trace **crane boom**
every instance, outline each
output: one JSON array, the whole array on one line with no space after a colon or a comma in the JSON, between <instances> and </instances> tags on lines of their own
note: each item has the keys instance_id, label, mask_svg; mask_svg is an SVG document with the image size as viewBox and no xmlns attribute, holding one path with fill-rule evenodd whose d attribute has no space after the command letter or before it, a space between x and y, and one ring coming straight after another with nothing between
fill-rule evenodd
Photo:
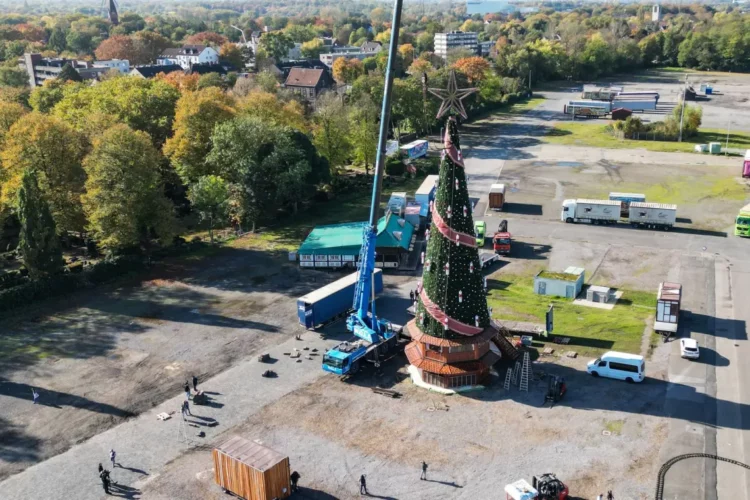
<instances>
[{"instance_id":1,"label":"crane boom","mask_svg":"<svg viewBox=\"0 0 750 500\"><path fill-rule=\"evenodd\" d=\"M389 46L388 59L385 78L385 85L380 118L379 135L369 220L364 228L360 259L359 277L355 293L352 315L347 320L347 327L352 333L366 341L374 343L380 340L383 333L383 327L377 318L375 309L373 285L373 275L375 268L375 252L379 211L386 152L386 146L391 106L394 72L394 63L397 52L400 23L403 0L394 0L394 8L392 22L392 32Z\"/></svg>"}]
</instances>

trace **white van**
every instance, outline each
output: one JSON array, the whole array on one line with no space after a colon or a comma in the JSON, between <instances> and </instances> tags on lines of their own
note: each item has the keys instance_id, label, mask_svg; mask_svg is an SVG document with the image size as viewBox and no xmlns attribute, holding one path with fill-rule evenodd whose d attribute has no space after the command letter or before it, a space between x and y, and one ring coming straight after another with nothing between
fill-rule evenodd
<instances>
[{"instance_id":1,"label":"white van","mask_svg":"<svg viewBox=\"0 0 750 500\"><path fill-rule=\"evenodd\" d=\"M622 380L629 382L642 382L645 376L645 362L643 356L625 353L610 351L587 364L587 371L593 376L599 376L612 378Z\"/></svg>"}]
</instances>

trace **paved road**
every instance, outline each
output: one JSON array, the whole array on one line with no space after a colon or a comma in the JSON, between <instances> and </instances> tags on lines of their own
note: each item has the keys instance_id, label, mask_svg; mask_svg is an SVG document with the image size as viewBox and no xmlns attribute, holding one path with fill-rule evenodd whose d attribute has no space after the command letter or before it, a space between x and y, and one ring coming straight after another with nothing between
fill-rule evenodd
<instances>
[{"instance_id":1,"label":"paved road","mask_svg":"<svg viewBox=\"0 0 750 500\"><path fill-rule=\"evenodd\" d=\"M577 225L538 220L514 219L506 214L487 211L488 186L497 180L508 161L531 158L573 161L596 161L603 158L634 163L677 164L706 162L706 158L697 155L551 146L538 144L532 139L544 132L546 115L543 111L517 119L518 127L504 125L502 136L483 135L467 142L466 164L470 194L475 202L475 219L486 221L489 228L494 228L502 218L507 218L515 239L545 241L554 245L554 241L603 243L612 246L643 247L680 252L679 265L669 271L669 279L685 284L683 310L690 312L681 318L680 335L697 339L703 351L702 359L697 362L680 358L679 342L671 342L668 375L670 385L666 393L665 414L677 417L669 420L669 436L659 455L662 462L680 454L700 452L719 455L749 463L745 450L750 450L750 387L750 364L745 361L750 349L747 340L747 325L750 320L750 307L742 307L750 298L750 241L731 236L725 237L684 230L669 232L639 230L623 225L612 227ZM693 459L675 464L667 476L665 498L746 499L750 486L750 475L739 467L726 464L717 465L714 460ZM517 149L511 146L523 142L518 136L527 137L528 146ZM564 199L564 187L558 186L555 199Z\"/></svg>"}]
</instances>

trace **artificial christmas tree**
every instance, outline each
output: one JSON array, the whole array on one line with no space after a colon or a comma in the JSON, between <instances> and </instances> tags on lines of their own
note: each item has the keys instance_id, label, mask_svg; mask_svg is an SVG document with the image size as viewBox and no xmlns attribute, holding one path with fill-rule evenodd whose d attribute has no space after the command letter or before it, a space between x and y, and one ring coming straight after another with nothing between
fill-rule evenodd
<instances>
[{"instance_id":1,"label":"artificial christmas tree","mask_svg":"<svg viewBox=\"0 0 750 500\"><path fill-rule=\"evenodd\" d=\"M474 227L456 121L452 117L447 119L439 182L434 202L424 263L421 291L418 295L415 319L406 325L413 340L406 348L412 378L419 384L453 390L460 390L481 384L489 374L489 368L502 356L494 340L498 333L490 320Z\"/></svg>"}]
</instances>

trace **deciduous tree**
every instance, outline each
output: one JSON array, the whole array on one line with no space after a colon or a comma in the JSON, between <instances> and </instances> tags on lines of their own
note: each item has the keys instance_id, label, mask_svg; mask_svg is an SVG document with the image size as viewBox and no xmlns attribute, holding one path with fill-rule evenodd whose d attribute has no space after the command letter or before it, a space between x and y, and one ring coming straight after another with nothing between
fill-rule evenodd
<instances>
[{"instance_id":1,"label":"deciduous tree","mask_svg":"<svg viewBox=\"0 0 750 500\"><path fill-rule=\"evenodd\" d=\"M378 122L379 112L378 108L369 96L365 94L351 107L350 128L351 143L354 150L354 157L356 161L364 165L366 174L369 174L370 166L373 166L375 162L378 142L379 132Z\"/></svg>"},{"instance_id":2,"label":"deciduous tree","mask_svg":"<svg viewBox=\"0 0 750 500\"><path fill-rule=\"evenodd\" d=\"M64 264L59 241L54 222L47 202L41 192L37 181L36 174L32 169L25 169L22 174L21 184L18 194L18 216L20 223L19 243L18 247L30 276L37 279L58 273L62 270Z\"/></svg>"},{"instance_id":3,"label":"deciduous tree","mask_svg":"<svg viewBox=\"0 0 750 500\"><path fill-rule=\"evenodd\" d=\"M15 205L23 171L32 168L36 173L40 188L49 205L58 230L63 231L82 231L84 224L84 220L80 202L85 176L81 163L86 151L84 137L61 120L34 111L19 118L6 134L4 145L0 158L2 162L2 175L3 185L1 201L6 207Z\"/></svg>"},{"instance_id":4,"label":"deciduous tree","mask_svg":"<svg viewBox=\"0 0 750 500\"><path fill-rule=\"evenodd\" d=\"M201 177L211 173L204 160L210 151L212 134L216 124L229 120L234 116L235 112L233 98L217 88L213 87L193 92L188 92L181 97L177 104L174 125L174 135L165 143L164 152L184 183L189 184L195 182Z\"/></svg>"},{"instance_id":5,"label":"deciduous tree","mask_svg":"<svg viewBox=\"0 0 750 500\"><path fill-rule=\"evenodd\" d=\"M484 58L477 56L471 56L473 57L463 58L458 60L454 63L453 67L465 75L471 83L477 83L483 79L485 74L490 68L489 62Z\"/></svg>"},{"instance_id":6,"label":"deciduous tree","mask_svg":"<svg viewBox=\"0 0 750 500\"><path fill-rule=\"evenodd\" d=\"M344 56L335 60L332 69L334 78L341 83L351 83L364 73L364 67L362 61L355 59L346 59Z\"/></svg>"},{"instance_id":7,"label":"deciduous tree","mask_svg":"<svg viewBox=\"0 0 750 500\"><path fill-rule=\"evenodd\" d=\"M303 106L298 102L294 100L282 101L276 95L257 89L248 93L239 103L238 107L240 114L266 120L268 122L275 125L287 127L303 132L308 132L309 130Z\"/></svg>"},{"instance_id":8,"label":"deciduous tree","mask_svg":"<svg viewBox=\"0 0 750 500\"><path fill-rule=\"evenodd\" d=\"M164 196L159 173L159 154L154 148L150 138L146 133L133 130L126 125L120 124L110 128L94 141L92 152L87 157L84 164L88 177L86 181L86 193L82 198L84 209L89 221L89 229L101 246L111 251L139 245L149 249L152 235L162 242L170 242L174 233L173 207L170 201Z\"/></svg>"},{"instance_id":9,"label":"deciduous tree","mask_svg":"<svg viewBox=\"0 0 750 500\"><path fill-rule=\"evenodd\" d=\"M199 178L197 182L189 188L189 198L192 205L199 213L202 219L208 221L209 225L209 236L212 244L214 241L213 229L216 224L224 222L228 213L229 190L227 184L222 177L212 175L208 175Z\"/></svg>"},{"instance_id":10,"label":"deciduous tree","mask_svg":"<svg viewBox=\"0 0 750 500\"><path fill-rule=\"evenodd\" d=\"M320 55L323 51L325 47L323 42L320 38L316 38L309 41L302 43L301 48L301 53L304 58L311 59L318 59Z\"/></svg>"},{"instance_id":11,"label":"deciduous tree","mask_svg":"<svg viewBox=\"0 0 750 500\"><path fill-rule=\"evenodd\" d=\"M156 75L155 80L163 81L177 89L182 93L197 90L197 86L200 76L200 75L196 73L187 75L182 71L175 71L168 73L160 73Z\"/></svg>"},{"instance_id":12,"label":"deciduous tree","mask_svg":"<svg viewBox=\"0 0 750 500\"><path fill-rule=\"evenodd\" d=\"M245 63L243 53L241 49L236 44L227 42L221 46L219 52L220 60L233 66L236 70L241 71L245 68Z\"/></svg>"},{"instance_id":13,"label":"deciduous tree","mask_svg":"<svg viewBox=\"0 0 750 500\"><path fill-rule=\"evenodd\" d=\"M125 59L129 61L131 65L145 64L150 62L145 52L143 45L133 38L126 35L114 35L102 41L96 49L95 54L96 58L100 60L119 59Z\"/></svg>"},{"instance_id":14,"label":"deciduous tree","mask_svg":"<svg viewBox=\"0 0 750 500\"><path fill-rule=\"evenodd\" d=\"M313 141L321 155L327 158L332 168L338 168L344 165L350 155L350 144L348 139L349 125L348 113L340 97L333 93L326 93L317 100L314 118Z\"/></svg>"},{"instance_id":15,"label":"deciduous tree","mask_svg":"<svg viewBox=\"0 0 750 500\"><path fill-rule=\"evenodd\" d=\"M294 47L294 43L288 35L282 32L268 32L261 35L259 43L260 49L264 50L268 57L273 57L277 62L286 57L290 49Z\"/></svg>"},{"instance_id":16,"label":"deciduous tree","mask_svg":"<svg viewBox=\"0 0 750 500\"><path fill-rule=\"evenodd\" d=\"M153 63L167 48L172 47L172 42L168 39L160 34L152 31L139 31L133 34L133 37L139 47L139 51L142 55L145 61L145 64ZM131 60L131 65L133 64Z\"/></svg>"},{"instance_id":17,"label":"deciduous tree","mask_svg":"<svg viewBox=\"0 0 750 500\"><path fill-rule=\"evenodd\" d=\"M214 32L208 31L204 31L187 37L183 43L187 44L206 45L219 47L228 42L228 39L224 36Z\"/></svg>"}]
</instances>

